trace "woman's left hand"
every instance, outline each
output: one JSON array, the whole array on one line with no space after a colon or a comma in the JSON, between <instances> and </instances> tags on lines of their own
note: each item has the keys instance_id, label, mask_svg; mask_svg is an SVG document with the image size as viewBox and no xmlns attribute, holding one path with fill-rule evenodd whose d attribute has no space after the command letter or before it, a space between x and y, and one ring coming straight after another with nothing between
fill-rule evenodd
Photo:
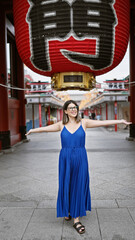
<instances>
[{"instance_id":1,"label":"woman's left hand","mask_svg":"<svg viewBox=\"0 0 135 240\"><path fill-rule=\"evenodd\" d=\"M119 120L121 121L121 123L128 125L132 124L132 122L127 122L127 121L123 119Z\"/></svg>"}]
</instances>

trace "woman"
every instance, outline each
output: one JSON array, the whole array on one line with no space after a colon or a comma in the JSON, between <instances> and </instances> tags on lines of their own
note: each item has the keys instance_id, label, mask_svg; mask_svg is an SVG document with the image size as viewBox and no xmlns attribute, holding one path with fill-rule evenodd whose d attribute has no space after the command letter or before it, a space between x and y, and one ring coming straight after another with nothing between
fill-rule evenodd
<instances>
[{"instance_id":1,"label":"woman","mask_svg":"<svg viewBox=\"0 0 135 240\"><path fill-rule=\"evenodd\" d=\"M103 121L97 120L97 121L89 119L81 119L79 116L79 108L76 102L72 100L69 100L64 103L63 110L63 120L49 126L42 127L30 130L26 135L31 133L48 132L54 132L61 131L61 140L62 148L60 152L59 159L59 188L57 200L57 217L65 217L65 220L69 221L72 218L74 218L74 223L73 227L81 234L85 232L85 226L79 221L79 217L85 216L87 210L91 211L91 199L89 185L89 177L87 153L85 147L85 134L86 128L90 128L106 126L117 124L124 124L128 125L132 123L124 120L107 120Z\"/></svg>"}]
</instances>

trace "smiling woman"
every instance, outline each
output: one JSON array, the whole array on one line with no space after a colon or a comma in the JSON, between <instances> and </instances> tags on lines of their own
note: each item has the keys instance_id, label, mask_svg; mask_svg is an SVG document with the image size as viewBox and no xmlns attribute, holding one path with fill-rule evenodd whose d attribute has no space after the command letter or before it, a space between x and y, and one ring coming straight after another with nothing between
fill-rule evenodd
<instances>
[{"instance_id":1,"label":"smiling woman","mask_svg":"<svg viewBox=\"0 0 135 240\"><path fill-rule=\"evenodd\" d=\"M76 102L72 100L69 100L64 103L63 110L63 120L54 124L44 127L35 129L31 129L26 135L36 132L54 132L61 131L60 138L61 136L61 143L62 147L59 156L59 186L57 200L57 217L65 217L65 220L69 221L72 218L74 218L74 223L73 227L81 234L85 232L85 226L79 221L79 217L86 216L86 211L91 211L91 197L89 185L90 181L89 172L88 160L85 145L85 132L86 128L98 127L110 125L123 123L127 125L132 123L122 120L108 120L104 121L96 120L98 121L87 119L81 119L79 115L79 107Z\"/></svg>"}]
</instances>

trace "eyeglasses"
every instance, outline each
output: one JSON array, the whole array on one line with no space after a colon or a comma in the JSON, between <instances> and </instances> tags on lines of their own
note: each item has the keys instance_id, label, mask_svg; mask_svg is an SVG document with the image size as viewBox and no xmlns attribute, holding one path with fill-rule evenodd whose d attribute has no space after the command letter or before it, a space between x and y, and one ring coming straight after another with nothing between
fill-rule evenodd
<instances>
[{"instance_id":1,"label":"eyeglasses","mask_svg":"<svg viewBox=\"0 0 135 240\"><path fill-rule=\"evenodd\" d=\"M77 110L79 108L76 106L72 107L68 107L68 108L70 111L73 110Z\"/></svg>"}]
</instances>

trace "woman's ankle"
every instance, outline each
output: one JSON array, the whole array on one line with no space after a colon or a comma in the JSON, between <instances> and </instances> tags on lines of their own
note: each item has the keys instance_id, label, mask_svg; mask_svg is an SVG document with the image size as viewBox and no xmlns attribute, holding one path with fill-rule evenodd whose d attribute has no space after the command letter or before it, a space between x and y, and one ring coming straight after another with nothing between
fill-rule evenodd
<instances>
[{"instance_id":1,"label":"woman's ankle","mask_svg":"<svg viewBox=\"0 0 135 240\"><path fill-rule=\"evenodd\" d=\"M75 218L74 219L74 223L79 222L79 217Z\"/></svg>"}]
</instances>

